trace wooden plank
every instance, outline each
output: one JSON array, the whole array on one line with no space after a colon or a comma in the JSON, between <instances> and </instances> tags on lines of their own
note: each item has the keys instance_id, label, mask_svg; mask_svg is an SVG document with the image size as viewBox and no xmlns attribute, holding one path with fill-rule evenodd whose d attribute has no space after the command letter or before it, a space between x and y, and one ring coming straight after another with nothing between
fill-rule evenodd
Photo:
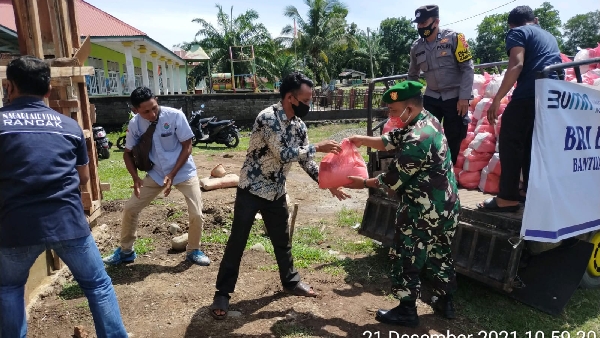
<instances>
[{"instance_id":1,"label":"wooden plank","mask_svg":"<svg viewBox=\"0 0 600 338\"><path fill-rule=\"evenodd\" d=\"M52 55L56 57L62 56L61 51L62 49L60 39L60 28L56 26L57 19L55 14L54 1L52 0L37 0L38 6L38 18L40 25L40 30L44 52L45 55Z\"/></svg>"},{"instance_id":2,"label":"wooden plank","mask_svg":"<svg viewBox=\"0 0 600 338\"><path fill-rule=\"evenodd\" d=\"M71 23L69 10L68 8L68 4L66 0L55 0L58 14L57 16L60 18L59 22L61 26L62 33L60 38L62 43L64 47L64 52L66 57L71 57L74 51L73 48L72 24L76 25L76 19L74 23Z\"/></svg>"},{"instance_id":3,"label":"wooden plank","mask_svg":"<svg viewBox=\"0 0 600 338\"><path fill-rule=\"evenodd\" d=\"M92 207L88 210L85 211L87 220L90 224L91 226L94 220L95 220L101 215L102 211L101 205L101 201L97 200L99 201L93 201L92 203Z\"/></svg>"},{"instance_id":4,"label":"wooden plank","mask_svg":"<svg viewBox=\"0 0 600 338\"><path fill-rule=\"evenodd\" d=\"M81 197L84 209L89 210L92 206L92 200L90 192L81 192Z\"/></svg>"},{"instance_id":5,"label":"wooden plank","mask_svg":"<svg viewBox=\"0 0 600 338\"><path fill-rule=\"evenodd\" d=\"M17 30L20 53L22 55L32 55L42 59L44 59L44 54L41 35L39 19L37 14L38 12L38 5L37 0L12 0L13 8ZM1 75L0 75L0 77L6 77Z\"/></svg>"},{"instance_id":6,"label":"wooden plank","mask_svg":"<svg viewBox=\"0 0 600 338\"><path fill-rule=\"evenodd\" d=\"M55 108L78 108L79 104L78 100L69 99L71 100L50 100L49 102L49 106L54 109Z\"/></svg>"},{"instance_id":7,"label":"wooden plank","mask_svg":"<svg viewBox=\"0 0 600 338\"><path fill-rule=\"evenodd\" d=\"M76 7L74 1L75 0L67 0L67 6L69 14L69 22L71 30L71 36L72 44L73 48L80 48L81 46L80 38L77 21L76 16Z\"/></svg>"},{"instance_id":8,"label":"wooden plank","mask_svg":"<svg viewBox=\"0 0 600 338\"><path fill-rule=\"evenodd\" d=\"M84 138L88 139L92 137L92 133L91 130L87 129L85 129L83 130Z\"/></svg>"},{"instance_id":9,"label":"wooden plank","mask_svg":"<svg viewBox=\"0 0 600 338\"><path fill-rule=\"evenodd\" d=\"M83 77L86 75L94 75L94 68L90 66L73 66L69 67L51 67L51 78L58 78L65 77L63 78L74 77ZM6 66L0 66L0 78L6 78ZM81 81L72 81L75 82L85 82L85 78L77 78Z\"/></svg>"},{"instance_id":10,"label":"wooden plank","mask_svg":"<svg viewBox=\"0 0 600 338\"><path fill-rule=\"evenodd\" d=\"M96 122L96 111L94 103L89 105L90 109L90 119L92 124L95 124Z\"/></svg>"},{"instance_id":11,"label":"wooden plank","mask_svg":"<svg viewBox=\"0 0 600 338\"><path fill-rule=\"evenodd\" d=\"M101 192L102 191L110 191L111 187L111 184L109 183L100 183Z\"/></svg>"}]
</instances>

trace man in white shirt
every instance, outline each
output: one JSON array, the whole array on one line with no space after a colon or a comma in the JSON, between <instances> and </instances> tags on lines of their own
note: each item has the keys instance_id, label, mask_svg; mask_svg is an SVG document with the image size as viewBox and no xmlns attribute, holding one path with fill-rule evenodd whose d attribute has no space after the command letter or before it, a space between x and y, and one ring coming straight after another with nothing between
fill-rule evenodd
<instances>
[{"instance_id":1,"label":"man in white shirt","mask_svg":"<svg viewBox=\"0 0 600 338\"><path fill-rule=\"evenodd\" d=\"M121 226L121 245L109 256L104 258L105 264L116 265L126 262L134 262L136 255L133 246L136 236L139 213L147 206L163 191L166 198L169 194L173 185L184 195L188 207L189 221L189 227L187 251L186 259L198 265L206 266L210 264L210 260L200 249L200 242L203 226L201 193L195 164L191 155L193 133L182 111L158 105L156 98L148 87L138 87L131 93L131 102L136 115L130 120L128 130L124 155L124 162L133 180L134 190L132 197L127 201L124 207ZM153 122L157 125L152 138L152 146L149 157L153 165L145 178L141 179L135 166L132 154L132 149L139 141L148 128Z\"/></svg>"}]
</instances>

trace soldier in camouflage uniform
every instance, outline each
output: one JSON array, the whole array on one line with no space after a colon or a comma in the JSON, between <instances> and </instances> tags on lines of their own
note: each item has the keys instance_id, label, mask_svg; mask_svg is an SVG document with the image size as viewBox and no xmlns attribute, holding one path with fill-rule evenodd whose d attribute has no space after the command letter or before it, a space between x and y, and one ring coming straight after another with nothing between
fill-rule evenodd
<instances>
[{"instance_id":1,"label":"soldier in camouflage uniform","mask_svg":"<svg viewBox=\"0 0 600 338\"><path fill-rule=\"evenodd\" d=\"M398 128L380 137L354 136L349 139L356 145L396 152L395 159L390 165L387 172L366 180L359 177L350 177L353 182L347 188L385 188L394 190L400 200L396 221L395 246L397 256L394 260L392 274L392 291L396 298L400 300L400 305L392 310L379 310L376 319L386 323L413 327L419 324L415 301L420 295L420 284L419 273L424 267L433 279L433 286L439 300L433 306L448 318L454 318L452 295L456 288L455 273L451 256L451 244L456 228L460 205L456 180L448 151L448 145L439 121L423 108L422 85L418 82L404 81L389 89L383 96L383 100L388 103L390 118L395 120Z\"/></svg>"}]
</instances>

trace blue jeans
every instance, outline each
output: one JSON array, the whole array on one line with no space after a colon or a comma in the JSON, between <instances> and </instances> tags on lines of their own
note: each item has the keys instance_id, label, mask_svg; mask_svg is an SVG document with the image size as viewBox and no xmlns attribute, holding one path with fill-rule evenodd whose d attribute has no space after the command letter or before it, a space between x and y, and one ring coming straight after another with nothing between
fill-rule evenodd
<instances>
[{"instance_id":1,"label":"blue jeans","mask_svg":"<svg viewBox=\"0 0 600 338\"><path fill-rule=\"evenodd\" d=\"M127 338L128 336L122 321L118 303L111 279L107 274L102 261L100 253L92 236L90 235L85 237L45 244L21 247L8 248L4 247L0 248L0 338L27 337L27 326L25 310L24 291L30 268L38 257L47 249L53 249L67 266L87 298L94 322L98 338L108 337Z\"/></svg>"}]
</instances>

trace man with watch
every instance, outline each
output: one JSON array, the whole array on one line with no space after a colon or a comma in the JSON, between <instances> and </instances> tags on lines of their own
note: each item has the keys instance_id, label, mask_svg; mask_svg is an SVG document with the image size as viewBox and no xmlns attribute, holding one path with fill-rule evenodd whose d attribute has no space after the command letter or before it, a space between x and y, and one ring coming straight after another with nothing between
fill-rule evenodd
<instances>
[{"instance_id":1,"label":"man with watch","mask_svg":"<svg viewBox=\"0 0 600 338\"><path fill-rule=\"evenodd\" d=\"M351 176L352 183L346 188L361 189L366 187L371 188L391 189L395 191L400 201L396 219L395 249L396 253L392 274L392 293L400 301L400 305L388 311L380 309L375 318L384 323L412 327L418 326L419 321L415 302L420 295L420 284L419 273L424 267L432 278L434 291L439 299L434 305L434 309L439 311L447 318L455 318L452 295L456 288L455 273L451 256L451 244L458 221L460 205L456 180L448 152L448 145L440 124L436 118L423 108L422 86L419 82L405 81L390 88L381 98L388 104L391 119L397 119L396 125L400 127L380 137L354 136L349 139L358 147L365 146L382 151L395 151L395 157L387 171L374 178L366 179Z\"/></svg>"}]
</instances>

